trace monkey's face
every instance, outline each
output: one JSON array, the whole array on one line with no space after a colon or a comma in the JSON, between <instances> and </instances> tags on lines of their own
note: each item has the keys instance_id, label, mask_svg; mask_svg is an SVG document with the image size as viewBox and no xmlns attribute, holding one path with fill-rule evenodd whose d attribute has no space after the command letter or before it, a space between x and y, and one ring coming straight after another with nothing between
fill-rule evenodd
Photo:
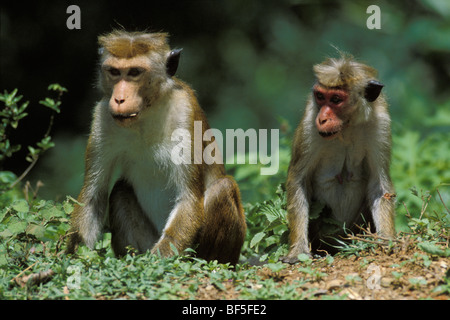
<instances>
[{"instance_id":1,"label":"monkey's face","mask_svg":"<svg viewBox=\"0 0 450 320\"><path fill-rule=\"evenodd\" d=\"M146 110L150 108L164 93L167 88L163 84L168 82L177 70L181 49L175 49L167 53L149 52L146 54L133 57L124 57L120 58L106 53L101 68L102 76L100 82L106 97L109 98L109 111L116 122L121 126L128 127L138 120Z\"/></svg>"},{"instance_id":2,"label":"monkey's face","mask_svg":"<svg viewBox=\"0 0 450 320\"><path fill-rule=\"evenodd\" d=\"M138 57L130 59L121 59L113 57L109 57L103 62L102 67L103 80L105 93L109 96L109 110L111 115L118 124L122 126L129 126L137 120L146 107L145 90L142 90L149 81L150 73L150 66L144 58Z\"/></svg>"},{"instance_id":3,"label":"monkey's face","mask_svg":"<svg viewBox=\"0 0 450 320\"><path fill-rule=\"evenodd\" d=\"M314 100L319 110L315 122L317 128L320 135L325 139L330 140L336 138L338 135L344 128L347 122L345 117L348 100L348 95L347 91L339 87L331 88L326 87L319 84L316 84L313 89Z\"/></svg>"}]
</instances>

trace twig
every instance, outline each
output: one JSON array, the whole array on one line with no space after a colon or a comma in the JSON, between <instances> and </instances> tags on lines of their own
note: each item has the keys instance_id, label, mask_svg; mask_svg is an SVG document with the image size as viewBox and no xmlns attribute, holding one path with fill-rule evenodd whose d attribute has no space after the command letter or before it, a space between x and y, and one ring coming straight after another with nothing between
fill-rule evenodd
<instances>
[{"instance_id":1,"label":"twig","mask_svg":"<svg viewBox=\"0 0 450 320\"><path fill-rule=\"evenodd\" d=\"M12 279L10 280L13 281L17 281L15 280L19 277L25 272L33 267L37 262L37 261L22 271L15 277Z\"/></svg>"},{"instance_id":2,"label":"twig","mask_svg":"<svg viewBox=\"0 0 450 320\"><path fill-rule=\"evenodd\" d=\"M407 215L406 216L410 218L411 218L411 216L409 212L405 203L405 202L402 201L403 206L404 206L407 213Z\"/></svg>"},{"instance_id":3,"label":"twig","mask_svg":"<svg viewBox=\"0 0 450 320\"><path fill-rule=\"evenodd\" d=\"M355 235L348 234L346 238L342 238L345 240L356 240L373 244L382 245L386 242L396 242L400 243L402 241L395 239L390 239L379 237L378 237L375 235L365 235L359 234L355 236ZM381 242L374 240L364 238L366 237L372 237L383 241L383 243L379 243Z\"/></svg>"},{"instance_id":4,"label":"twig","mask_svg":"<svg viewBox=\"0 0 450 320\"><path fill-rule=\"evenodd\" d=\"M436 190L438 194L443 205L447 211L449 214L450 212L450 211L445 204L440 193L438 188L436 188Z\"/></svg>"},{"instance_id":5,"label":"twig","mask_svg":"<svg viewBox=\"0 0 450 320\"><path fill-rule=\"evenodd\" d=\"M39 156L36 156L36 157L33 161L23 173L11 184L10 189L12 189L28 174L35 165L37 162L39 158Z\"/></svg>"},{"instance_id":6,"label":"twig","mask_svg":"<svg viewBox=\"0 0 450 320\"><path fill-rule=\"evenodd\" d=\"M359 229L365 233L366 234L356 234L358 235L347 234L347 238L342 238L345 240L357 240L369 243L381 245L381 243L375 240L381 240L384 242L395 242L399 243L403 242L397 239L393 239L382 237L375 233L373 233L368 229L363 228L362 226L356 225ZM374 240L370 240L365 238L370 238L368 237L376 239Z\"/></svg>"},{"instance_id":7,"label":"twig","mask_svg":"<svg viewBox=\"0 0 450 320\"><path fill-rule=\"evenodd\" d=\"M422 197L422 206L421 213L419 219L423 219L422 218L427 208L431 198L432 197L430 193L427 197L423 196ZM426 200L423 199L426 198Z\"/></svg>"},{"instance_id":8,"label":"twig","mask_svg":"<svg viewBox=\"0 0 450 320\"><path fill-rule=\"evenodd\" d=\"M15 282L22 287L29 286L46 282L47 281L54 275L54 271L52 269L48 269L50 270L43 271L18 278L16 276L15 281Z\"/></svg>"}]
</instances>

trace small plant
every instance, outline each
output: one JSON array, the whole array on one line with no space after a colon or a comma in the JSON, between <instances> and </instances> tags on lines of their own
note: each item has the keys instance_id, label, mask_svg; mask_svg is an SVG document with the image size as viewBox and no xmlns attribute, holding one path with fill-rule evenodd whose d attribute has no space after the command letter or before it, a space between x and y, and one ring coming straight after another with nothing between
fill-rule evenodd
<instances>
[{"instance_id":1,"label":"small plant","mask_svg":"<svg viewBox=\"0 0 450 320\"><path fill-rule=\"evenodd\" d=\"M19 89L15 89L9 93L5 90L3 94L0 94L0 100L5 105L0 112L0 170L6 158L10 158L15 153L21 149L21 145L13 145L10 141L10 135L12 130L16 130L19 126L19 122L29 114L26 111L29 105L29 101L21 102L23 96L17 94ZM43 100L39 101L40 104L55 111L51 115L47 130L42 139L34 146L28 146L28 154L25 159L31 163L26 170L17 178L13 179L14 175L10 172L6 172L2 171L0 175L0 193L14 188L30 171L34 167L42 153L54 146L50 134L53 125L54 113L60 113L61 98L64 92L68 90L58 84L52 84L48 86L48 91L53 91L57 93L57 98L53 98L47 97Z\"/></svg>"},{"instance_id":2,"label":"small plant","mask_svg":"<svg viewBox=\"0 0 450 320\"><path fill-rule=\"evenodd\" d=\"M449 294L450 296L450 267L447 271L445 276L443 280L442 279L442 284L441 284L434 289L433 292L440 294Z\"/></svg>"},{"instance_id":3,"label":"small plant","mask_svg":"<svg viewBox=\"0 0 450 320\"><path fill-rule=\"evenodd\" d=\"M274 199L255 204L248 209L248 220L250 220L249 228L253 231L254 235L250 242L249 247L258 253L262 250L263 253L260 258L260 261L276 262L283 255L287 253L287 244L288 226L286 214L286 192L283 185L279 185L276 191L276 196Z\"/></svg>"}]
</instances>

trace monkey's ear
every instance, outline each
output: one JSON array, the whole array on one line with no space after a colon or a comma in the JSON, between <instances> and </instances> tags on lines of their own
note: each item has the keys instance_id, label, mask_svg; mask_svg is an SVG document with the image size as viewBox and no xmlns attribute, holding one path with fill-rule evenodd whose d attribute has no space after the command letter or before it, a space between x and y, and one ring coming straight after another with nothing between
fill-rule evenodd
<instances>
[{"instance_id":1,"label":"monkey's ear","mask_svg":"<svg viewBox=\"0 0 450 320\"><path fill-rule=\"evenodd\" d=\"M382 89L384 86L383 84L379 82L374 80L370 80L367 84L365 88L365 98L368 102L372 102L376 100L380 94Z\"/></svg>"},{"instance_id":2,"label":"monkey's ear","mask_svg":"<svg viewBox=\"0 0 450 320\"><path fill-rule=\"evenodd\" d=\"M173 49L169 54L169 55L166 62L166 70L167 74L171 77L174 76L177 70L182 49Z\"/></svg>"}]
</instances>

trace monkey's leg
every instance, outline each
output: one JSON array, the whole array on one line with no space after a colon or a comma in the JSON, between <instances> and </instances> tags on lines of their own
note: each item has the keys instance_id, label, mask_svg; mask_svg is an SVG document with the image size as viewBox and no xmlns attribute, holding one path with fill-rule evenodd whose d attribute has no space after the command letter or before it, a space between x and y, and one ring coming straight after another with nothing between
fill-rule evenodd
<instances>
[{"instance_id":1,"label":"monkey's leg","mask_svg":"<svg viewBox=\"0 0 450 320\"><path fill-rule=\"evenodd\" d=\"M217 260L221 263L225 263L229 262L234 265L238 262L240 252L246 233L246 227L245 216L241 204L238 186L232 178L224 177L215 181L205 192L205 203L204 207L205 213L205 222L203 227L199 236L199 245L197 249L198 256L207 260Z\"/></svg>"},{"instance_id":2,"label":"monkey's leg","mask_svg":"<svg viewBox=\"0 0 450 320\"><path fill-rule=\"evenodd\" d=\"M111 193L109 200L109 219L112 236L111 242L114 253L118 256L124 256L127 252L126 246L130 246L142 253L151 248L158 238L158 233L154 225L146 216L137 200L133 187L124 180L119 180L115 185Z\"/></svg>"}]
</instances>

